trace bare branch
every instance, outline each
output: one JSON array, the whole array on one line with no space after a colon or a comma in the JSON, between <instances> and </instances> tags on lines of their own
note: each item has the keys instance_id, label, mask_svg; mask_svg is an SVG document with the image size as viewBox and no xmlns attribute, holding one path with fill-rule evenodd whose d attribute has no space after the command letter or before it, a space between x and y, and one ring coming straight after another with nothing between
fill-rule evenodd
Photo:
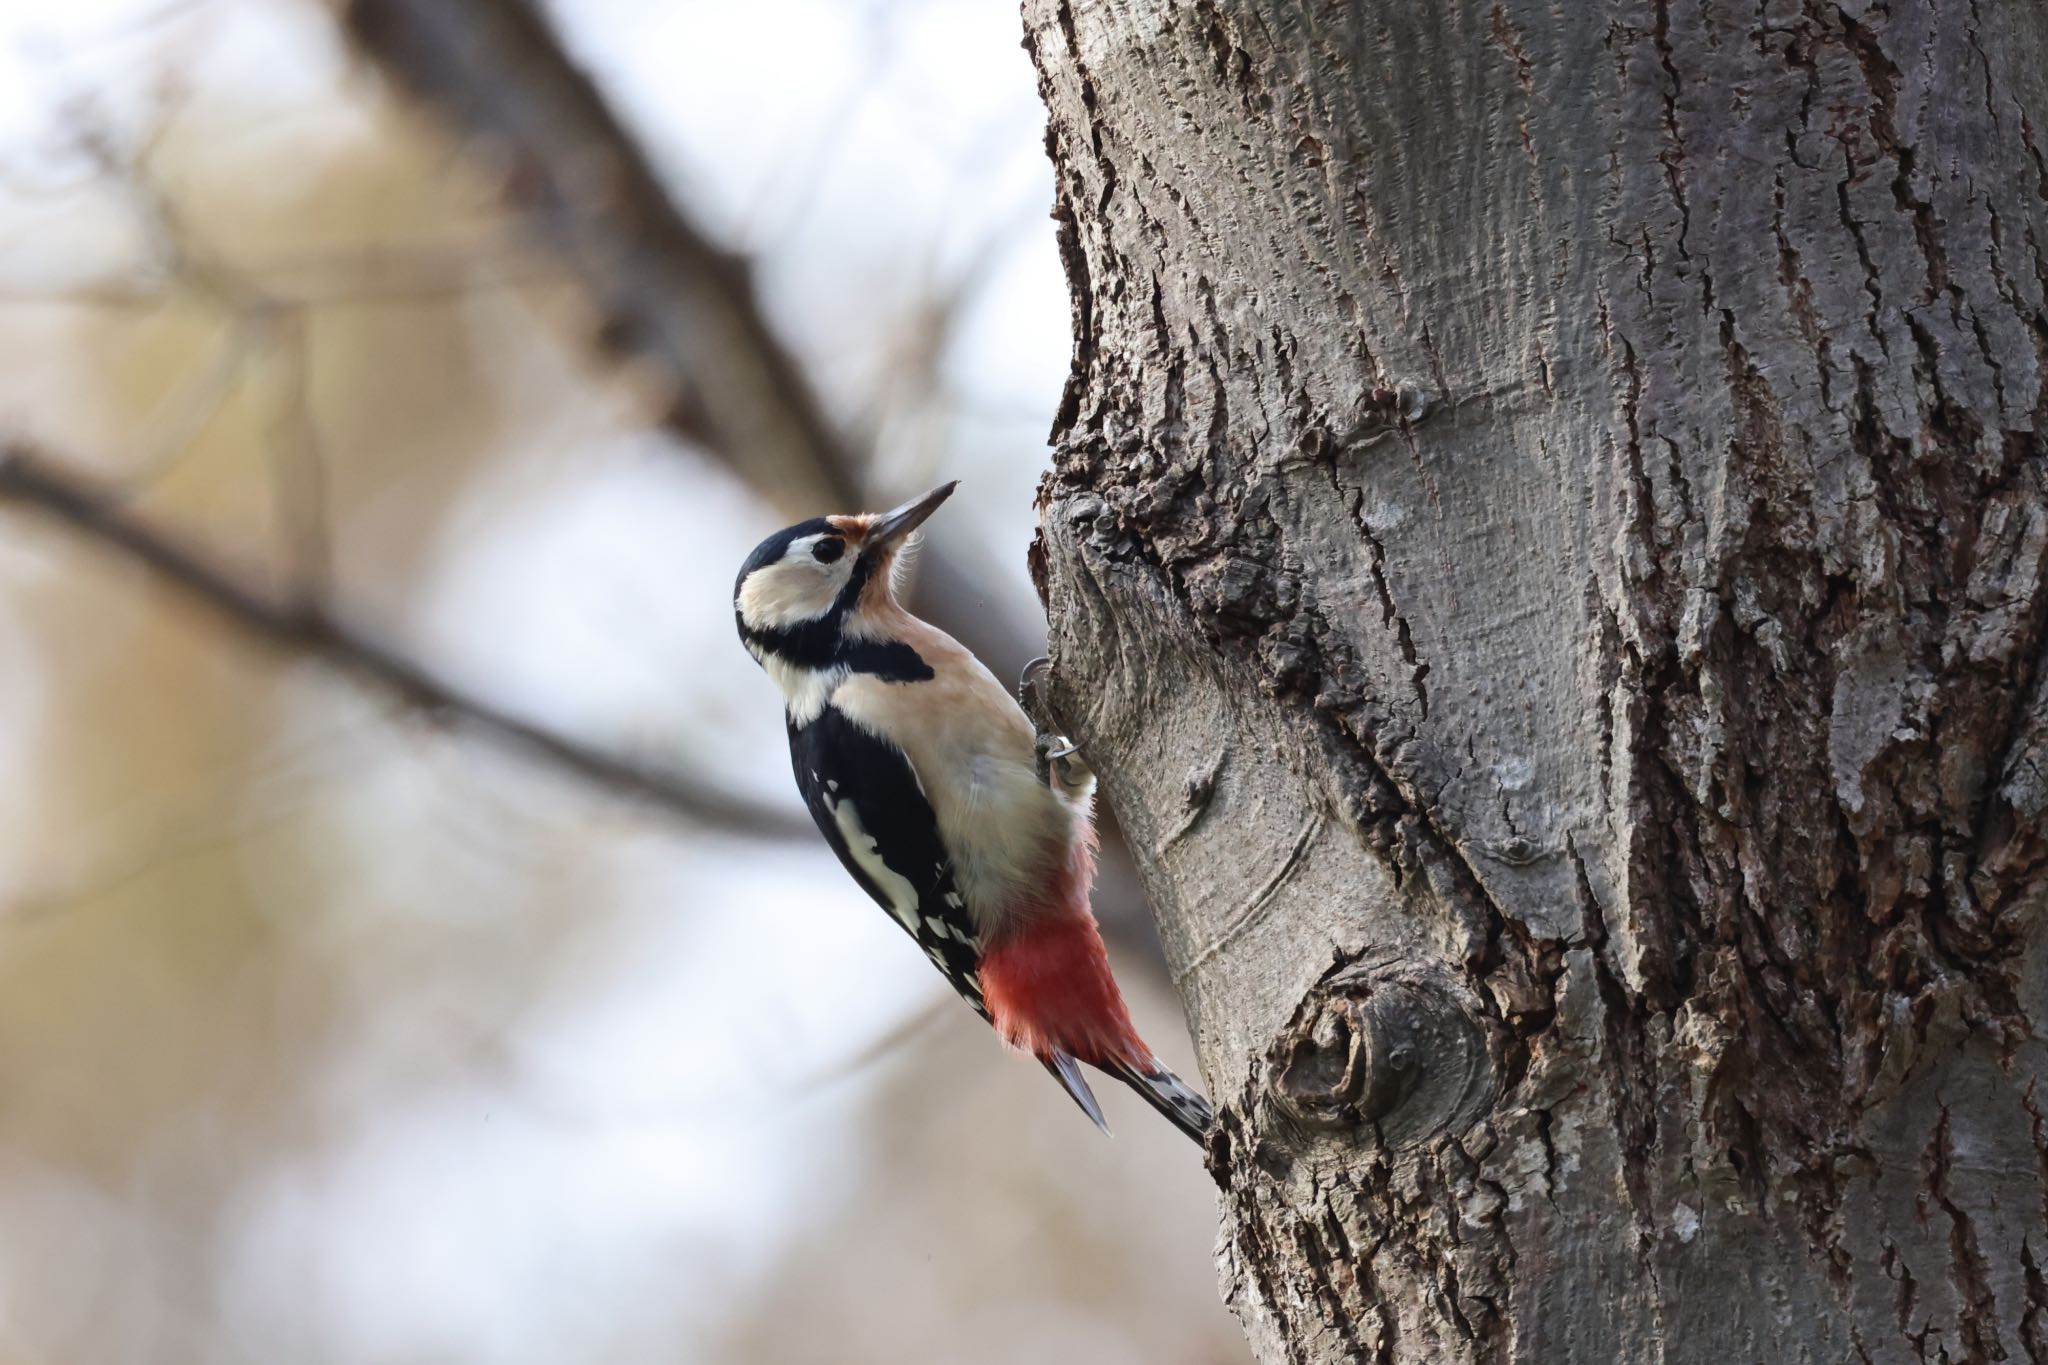
<instances>
[{"instance_id":1,"label":"bare branch","mask_svg":"<svg viewBox=\"0 0 2048 1365\"><path fill-rule=\"evenodd\" d=\"M351 0L344 11L349 30L365 51L456 124L510 155L511 197L584 281L605 319L606 343L665 374L678 399L667 425L726 459L756 490L791 516L862 505L860 462L840 438L796 362L771 331L756 302L744 259L722 250L683 213L590 79L565 54L545 18L526 0Z\"/></svg>"},{"instance_id":2,"label":"bare branch","mask_svg":"<svg viewBox=\"0 0 2048 1365\"><path fill-rule=\"evenodd\" d=\"M755 297L746 259L718 247L678 204L590 78L573 63L533 0L347 0L344 21L362 49L453 123L510 158L509 196L583 281L604 321L604 344L665 376L675 397L662 425L729 466L760 496L792 518L870 505L861 453L825 412L800 364L771 328ZM1012 675L1038 648L990 605L1001 598L965 564L928 562L915 587L915 606L1005 676Z\"/></svg>"},{"instance_id":3,"label":"bare branch","mask_svg":"<svg viewBox=\"0 0 2048 1365\"><path fill-rule=\"evenodd\" d=\"M650 802L703 826L744 835L787 838L811 833L809 822L796 812L764 805L591 747L462 691L417 662L347 626L317 603L279 604L240 582L126 510L115 498L18 446L0 446L0 500L30 509L150 570L156 578L249 636L281 648L308 654L433 716L451 718L513 744L613 794Z\"/></svg>"}]
</instances>

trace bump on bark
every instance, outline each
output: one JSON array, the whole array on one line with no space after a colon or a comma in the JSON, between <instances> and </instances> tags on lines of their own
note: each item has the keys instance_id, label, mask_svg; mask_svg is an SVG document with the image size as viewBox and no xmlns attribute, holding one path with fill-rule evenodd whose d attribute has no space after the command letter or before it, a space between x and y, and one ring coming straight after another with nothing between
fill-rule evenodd
<instances>
[{"instance_id":1,"label":"bump on bark","mask_svg":"<svg viewBox=\"0 0 2048 1365\"><path fill-rule=\"evenodd\" d=\"M1268 1094L1281 1113L1294 1124L1319 1135L1378 1142L1395 1151L1442 1135L1455 1135L1490 1107L1497 1089L1493 1061L1473 1002L1461 1001L1453 983L1411 972L1384 973L1356 963L1335 966L1305 999L1275 1041L1267 1059Z\"/></svg>"}]
</instances>

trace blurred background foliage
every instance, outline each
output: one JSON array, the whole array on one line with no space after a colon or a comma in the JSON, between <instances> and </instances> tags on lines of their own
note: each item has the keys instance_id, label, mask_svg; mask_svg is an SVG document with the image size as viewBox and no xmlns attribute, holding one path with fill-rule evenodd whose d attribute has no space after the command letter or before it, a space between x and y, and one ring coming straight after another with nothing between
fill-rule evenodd
<instances>
[{"instance_id":1,"label":"blurred background foliage","mask_svg":"<svg viewBox=\"0 0 2048 1365\"><path fill-rule=\"evenodd\" d=\"M1039 624L1022 562L1069 344L1034 84L1011 7L979 0L563 0L539 16L505 0L88 0L0 4L0 817L0 1362L1228 1362L1245 1354L1213 1287L1214 1199L1194 1151L1133 1101L1105 1094L1118 1139L1103 1142L1034 1067L1006 1056L800 823L775 695L731 637L730 580L748 547L834 488L879 506L945 477L966 481L925 548L919 599L1007 670L1034 652ZM1128 874L1100 897L1141 1025L1171 1063L1192 1061Z\"/></svg>"}]
</instances>

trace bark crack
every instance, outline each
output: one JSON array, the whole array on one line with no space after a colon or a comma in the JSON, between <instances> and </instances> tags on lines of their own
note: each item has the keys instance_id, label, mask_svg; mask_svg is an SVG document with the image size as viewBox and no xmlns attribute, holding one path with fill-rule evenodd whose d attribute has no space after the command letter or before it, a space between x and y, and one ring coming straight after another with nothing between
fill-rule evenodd
<instances>
[{"instance_id":1,"label":"bark crack","mask_svg":"<svg viewBox=\"0 0 2048 1365\"><path fill-rule=\"evenodd\" d=\"M1925 1189L1921 1204L1921 1217L1926 1219L1930 1200L1949 1219L1950 1228L1951 1277L1961 1302L1957 1327L1971 1362L2005 1359L1997 1328L1996 1303L1988 1268L1971 1215L1955 1200L1952 1179L1955 1156L1950 1105L1944 1102L1939 1105L1937 1124L1922 1155Z\"/></svg>"}]
</instances>

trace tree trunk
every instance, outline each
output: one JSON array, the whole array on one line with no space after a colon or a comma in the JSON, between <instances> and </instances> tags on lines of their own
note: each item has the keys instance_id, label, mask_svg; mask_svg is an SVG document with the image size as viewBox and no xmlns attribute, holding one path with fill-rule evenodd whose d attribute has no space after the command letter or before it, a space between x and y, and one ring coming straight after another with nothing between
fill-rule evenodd
<instances>
[{"instance_id":1,"label":"tree trunk","mask_svg":"<svg viewBox=\"0 0 2048 1365\"><path fill-rule=\"evenodd\" d=\"M2048 614L2048 11L2035 3L1535 3L1531 0L1026 0L1027 42L1042 75L1076 338L1036 564L1053 623L1055 712L1085 746L1142 867L1213 1090L1226 1107L1210 1156L1225 1196L1224 1288L1266 1361L1986 1361L2048 1358L2048 1095L2038 1094L2048 1013L2048 708L2041 665Z\"/></svg>"}]
</instances>

